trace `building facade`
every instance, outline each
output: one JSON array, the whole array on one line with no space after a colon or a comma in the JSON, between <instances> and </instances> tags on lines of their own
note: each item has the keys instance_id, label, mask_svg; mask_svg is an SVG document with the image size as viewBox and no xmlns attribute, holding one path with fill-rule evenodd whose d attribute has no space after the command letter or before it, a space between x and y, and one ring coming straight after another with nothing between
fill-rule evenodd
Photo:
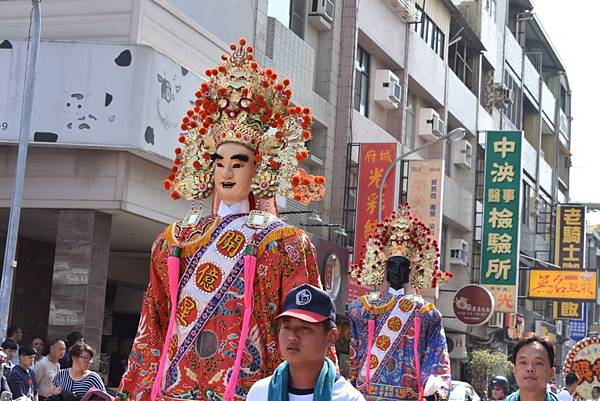
<instances>
[{"instance_id":1,"label":"building facade","mask_svg":"<svg viewBox=\"0 0 600 401\"><path fill-rule=\"evenodd\" d=\"M422 146L435 139L431 131L439 127L438 135L461 127L467 132L461 141L435 144L411 155L410 159L443 159L444 165L441 229L441 264L443 269L454 273L454 279L433 295L443 316L448 337L462 344L460 352L451 353L453 377L462 378L467 349L486 347L509 353L515 340L508 336L516 322L522 322L518 330L535 331L535 320L553 320L553 302L527 300L528 269L537 263L552 262L554 212L556 204L569 202L571 93L565 68L535 12L535 3L526 0L422 1L344 1L344 21L342 37L349 39L354 32L354 46L342 41L341 60L354 59L353 69L347 61L340 68L340 99L338 104L337 143L398 143L399 155ZM452 301L455 292L465 284L479 282L484 194L483 187L485 133L490 130L520 130L524 131L523 174L521 208L518 304L513 315L495 314L485 326L468 328L454 317ZM345 222L349 233L353 234L359 161L356 152L349 152L354 169L345 168L338 159L336 170L346 182L345 188L332 195L338 202L345 197L348 207L333 217ZM401 201L422 189L410 186L411 168L404 162L397 187ZM381 85L388 87L398 84L397 95L380 96Z\"/></svg>"},{"instance_id":2,"label":"building facade","mask_svg":"<svg viewBox=\"0 0 600 401\"><path fill-rule=\"evenodd\" d=\"M487 325L469 328L453 317L452 298L461 285L479 281L481 253L485 133L490 130L523 130L524 161L518 313L532 330L536 319L552 319L552 302L526 300L527 268L539 261L552 262L554 205L569 201L571 94L566 70L535 12L532 0L253 0L246 2L224 0L201 7L191 0L49 0L43 3L42 40L30 152L27 168L11 322L23 326L27 336L63 337L71 330L80 329L92 345L107 351L117 338L134 336L147 277L149 250L155 236L189 208L183 201L174 202L161 190L178 133L178 122L207 68L217 64L228 43L245 36L255 46L258 62L291 79L296 102L311 107L315 121L306 170L327 177L327 198L309 211L292 201L278 200L283 218L310 231L319 250L325 284L337 293L338 311L346 305L347 269L353 255L359 161L356 145L363 143L395 143L399 155L423 146L411 159L444 161L439 177L440 210L431 211L438 219L442 269L454 272L454 279L436 293L426 294L438 302L449 339L464 339L461 351L452 354L453 377L462 378L466 350L489 344L508 353L512 347L504 322L512 319L496 314ZM27 1L6 0L0 7L0 89L12 94L0 103L0 143L0 221L7 221L16 154L21 93L30 9ZM412 186L409 163L401 162L395 191L404 202L420 189ZM427 146L436 136L458 129L466 131L462 140ZM339 347L344 362L347 346L343 340ZM341 263L330 263L333 253Z\"/></svg>"}]
</instances>

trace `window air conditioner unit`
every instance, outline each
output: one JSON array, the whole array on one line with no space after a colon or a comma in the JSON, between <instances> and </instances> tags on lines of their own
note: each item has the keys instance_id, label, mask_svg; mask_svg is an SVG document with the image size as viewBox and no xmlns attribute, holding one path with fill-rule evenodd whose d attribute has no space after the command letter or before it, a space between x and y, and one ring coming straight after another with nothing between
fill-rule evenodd
<instances>
[{"instance_id":1,"label":"window air conditioner unit","mask_svg":"<svg viewBox=\"0 0 600 401\"><path fill-rule=\"evenodd\" d=\"M418 15L414 0L388 0L387 2L390 7L395 13L399 15L404 19L406 23L414 23L419 21L419 15Z\"/></svg>"},{"instance_id":2,"label":"window air conditioner unit","mask_svg":"<svg viewBox=\"0 0 600 401\"><path fill-rule=\"evenodd\" d=\"M473 155L472 146L468 140L464 139L465 140L458 141L451 144L454 148L452 153L453 159L454 164L460 167L469 168L469 170L472 166L472 161Z\"/></svg>"},{"instance_id":3,"label":"window air conditioner unit","mask_svg":"<svg viewBox=\"0 0 600 401\"><path fill-rule=\"evenodd\" d=\"M399 83L399 78L389 70L377 70L375 76L375 80L374 101L386 109L396 109L399 105L401 93L401 87Z\"/></svg>"},{"instance_id":4,"label":"window air conditioner unit","mask_svg":"<svg viewBox=\"0 0 600 401\"><path fill-rule=\"evenodd\" d=\"M334 12L335 5L334 0L311 0L310 10L308 14L308 21L316 30L322 31L331 30L331 24L333 20Z\"/></svg>"},{"instance_id":5,"label":"window air conditioner unit","mask_svg":"<svg viewBox=\"0 0 600 401\"><path fill-rule=\"evenodd\" d=\"M419 113L419 129L418 133L424 140L431 141L445 134L445 125L444 121L440 118L439 114L432 108L422 108Z\"/></svg>"},{"instance_id":6,"label":"window air conditioner unit","mask_svg":"<svg viewBox=\"0 0 600 401\"><path fill-rule=\"evenodd\" d=\"M494 312L488 322L488 326L494 328L503 328L503 313L499 312Z\"/></svg>"},{"instance_id":7,"label":"window air conditioner unit","mask_svg":"<svg viewBox=\"0 0 600 401\"><path fill-rule=\"evenodd\" d=\"M450 264L466 266L468 257L468 243L464 239L461 238L457 239L452 239L450 245Z\"/></svg>"}]
</instances>

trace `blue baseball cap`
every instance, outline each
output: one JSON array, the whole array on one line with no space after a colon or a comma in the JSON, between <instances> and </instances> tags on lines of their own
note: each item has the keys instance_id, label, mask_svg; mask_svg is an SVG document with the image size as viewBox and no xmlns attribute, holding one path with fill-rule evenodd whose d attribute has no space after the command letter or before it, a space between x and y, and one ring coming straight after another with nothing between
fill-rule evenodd
<instances>
[{"instance_id":1,"label":"blue baseball cap","mask_svg":"<svg viewBox=\"0 0 600 401\"><path fill-rule=\"evenodd\" d=\"M302 284L289 292L286 297L282 313L275 317L278 319L285 316L293 317L311 323L317 323L322 322L328 319L334 322L336 321L336 308L333 301L327 292L317 287L307 284Z\"/></svg>"}]
</instances>

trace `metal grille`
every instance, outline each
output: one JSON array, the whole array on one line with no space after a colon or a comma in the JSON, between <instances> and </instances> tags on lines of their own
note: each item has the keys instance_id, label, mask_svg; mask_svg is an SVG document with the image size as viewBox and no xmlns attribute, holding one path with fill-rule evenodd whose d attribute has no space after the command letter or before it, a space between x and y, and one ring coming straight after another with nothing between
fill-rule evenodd
<instances>
[{"instance_id":1,"label":"metal grille","mask_svg":"<svg viewBox=\"0 0 600 401\"><path fill-rule=\"evenodd\" d=\"M353 247L354 241L355 229L356 207L358 184L359 163L353 163L352 158L353 152L359 155L360 149L360 144L356 143L349 143L347 147L346 162L346 172L344 189L343 219L342 224L348 235L347 240L349 245ZM356 160L361 160L358 156Z\"/></svg>"}]
</instances>

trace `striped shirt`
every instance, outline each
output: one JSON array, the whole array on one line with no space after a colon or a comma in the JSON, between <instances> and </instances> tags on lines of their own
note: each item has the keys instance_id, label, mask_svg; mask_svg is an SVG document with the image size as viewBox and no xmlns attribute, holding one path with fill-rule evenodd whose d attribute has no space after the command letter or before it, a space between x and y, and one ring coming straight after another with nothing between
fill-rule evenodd
<instances>
[{"instance_id":1,"label":"striped shirt","mask_svg":"<svg viewBox=\"0 0 600 401\"><path fill-rule=\"evenodd\" d=\"M58 371L60 372L56 374L53 380L54 385L79 397L83 397L90 388L96 388L105 391L105 387L100 376L96 373L90 371L83 379L76 381L72 379L69 373L69 368Z\"/></svg>"}]
</instances>

